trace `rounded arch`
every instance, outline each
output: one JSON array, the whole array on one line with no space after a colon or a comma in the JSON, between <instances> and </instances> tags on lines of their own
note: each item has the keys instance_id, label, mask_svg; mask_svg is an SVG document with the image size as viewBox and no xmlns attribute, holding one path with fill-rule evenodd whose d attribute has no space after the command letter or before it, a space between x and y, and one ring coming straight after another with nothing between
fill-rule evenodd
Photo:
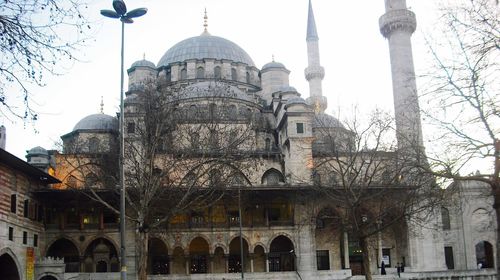
<instances>
[{"instance_id":1,"label":"rounded arch","mask_svg":"<svg viewBox=\"0 0 500 280\"><path fill-rule=\"evenodd\" d=\"M173 248L171 256L172 267L170 269L170 273L173 274L184 274L186 273L186 269L185 265L186 265L184 249L180 246L177 246Z\"/></svg>"},{"instance_id":2,"label":"rounded arch","mask_svg":"<svg viewBox=\"0 0 500 280\"><path fill-rule=\"evenodd\" d=\"M256 242L253 246L252 251L249 253L255 253L256 248L260 246L261 247L262 247L263 252L266 253L268 251L266 245L264 243L260 242Z\"/></svg>"},{"instance_id":3,"label":"rounded arch","mask_svg":"<svg viewBox=\"0 0 500 280\"><path fill-rule=\"evenodd\" d=\"M264 172L261 179L261 184L264 185L274 185L285 182L283 174L278 170L274 168L271 168Z\"/></svg>"},{"instance_id":4,"label":"rounded arch","mask_svg":"<svg viewBox=\"0 0 500 280\"><path fill-rule=\"evenodd\" d=\"M185 252L189 253L191 243L196 239L199 238L203 239L208 245L209 252L211 252L213 248L212 247L210 241L211 239L207 236L203 234L195 234L197 235L193 235L192 238L190 238L185 249Z\"/></svg>"},{"instance_id":5,"label":"rounded arch","mask_svg":"<svg viewBox=\"0 0 500 280\"><path fill-rule=\"evenodd\" d=\"M76 246L76 244L78 244L77 240L70 236L66 235L63 234L58 236L51 241L47 243L47 244L45 247L45 252L48 252L49 249L53 244L61 239L65 239L69 241L74 245L78 252L78 255L82 255L82 252L80 247ZM47 253L46 256L48 256Z\"/></svg>"},{"instance_id":6,"label":"rounded arch","mask_svg":"<svg viewBox=\"0 0 500 280\"><path fill-rule=\"evenodd\" d=\"M55 274L49 273L45 273L41 275L40 275L38 279L39 280L59 280L59 279Z\"/></svg>"},{"instance_id":7,"label":"rounded arch","mask_svg":"<svg viewBox=\"0 0 500 280\"><path fill-rule=\"evenodd\" d=\"M291 271L295 270L295 246L292 241L292 239L284 235L277 235L271 242L269 248L268 258L269 262L269 271L273 272L282 271Z\"/></svg>"},{"instance_id":8,"label":"rounded arch","mask_svg":"<svg viewBox=\"0 0 500 280\"><path fill-rule=\"evenodd\" d=\"M117 247L108 239L104 237L97 237L86 244L88 244L85 250L84 256L83 256L85 272L119 272L118 254Z\"/></svg>"},{"instance_id":9,"label":"rounded arch","mask_svg":"<svg viewBox=\"0 0 500 280\"><path fill-rule=\"evenodd\" d=\"M240 244L240 235L234 237L229 244L228 273L237 273L242 271L242 264L244 264L244 271L249 271L250 266L249 255L249 246L247 240L242 235L241 240L242 241ZM243 256L243 262L242 259L242 254Z\"/></svg>"},{"instance_id":10,"label":"rounded arch","mask_svg":"<svg viewBox=\"0 0 500 280\"><path fill-rule=\"evenodd\" d=\"M478 266L478 268L494 268L493 246L490 242L486 241L481 241L477 243L476 242L475 248L476 258L476 262Z\"/></svg>"},{"instance_id":11,"label":"rounded arch","mask_svg":"<svg viewBox=\"0 0 500 280\"><path fill-rule=\"evenodd\" d=\"M210 246L208 240L200 236L196 236L189 244L190 266L190 274L199 274L208 273L208 258L210 250Z\"/></svg>"},{"instance_id":12,"label":"rounded arch","mask_svg":"<svg viewBox=\"0 0 500 280\"><path fill-rule=\"evenodd\" d=\"M260 243L257 243L253 249L254 265L254 272L266 272L266 253L264 244Z\"/></svg>"},{"instance_id":13,"label":"rounded arch","mask_svg":"<svg viewBox=\"0 0 500 280\"><path fill-rule=\"evenodd\" d=\"M2 277L5 277L6 280L17 280L24 279L23 273L20 269L20 265L19 261L15 255L10 248L2 248L4 249L0 249L0 271L2 271Z\"/></svg>"},{"instance_id":14,"label":"rounded arch","mask_svg":"<svg viewBox=\"0 0 500 280\"><path fill-rule=\"evenodd\" d=\"M169 264L168 248L164 241L157 237L150 237L148 244L148 259L147 270L148 274L159 275L168 274L170 269Z\"/></svg>"},{"instance_id":15,"label":"rounded arch","mask_svg":"<svg viewBox=\"0 0 500 280\"><path fill-rule=\"evenodd\" d=\"M242 234L242 236L243 240L247 243L249 248L253 247L250 245L252 245L249 240L251 240L244 234ZM231 235L229 239L230 240L231 240L230 244L236 237L239 240L240 235L237 233L232 235Z\"/></svg>"},{"instance_id":16,"label":"rounded arch","mask_svg":"<svg viewBox=\"0 0 500 280\"><path fill-rule=\"evenodd\" d=\"M224 254L228 254L229 252L229 250L227 246L221 243L217 243L212 246L213 248L213 253L215 253L215 251L219 248L221 249Z\"/></svg>"},{"instance_id":17,"label":"rounded arch","mask_svg":"<svg viewBox=\"0 0 500 280\"><path fill-rule=\"evenodd\" d=\"M273 241L277 238L281 236L283 236L289 239L295 249L296 245L292 236L289 234L285 232L279 232L275 234L274 234L272 238L270 238L267 245L268 251L269 253L271 250L271 245Z\"/></svg>"},{"instance_id":18,"label":"rounded arch","mask_svg":"<svg viewBox=\"0 0 500 280\"><path fill-rule=\"evenodd\" d=\"M65 272L80 272L80 258L81 254L78 248L73 241L65 237L58 239L51 243L46 252L46 257L60 258L64 259L65 267Z\"/></svg>"}]
</instances>

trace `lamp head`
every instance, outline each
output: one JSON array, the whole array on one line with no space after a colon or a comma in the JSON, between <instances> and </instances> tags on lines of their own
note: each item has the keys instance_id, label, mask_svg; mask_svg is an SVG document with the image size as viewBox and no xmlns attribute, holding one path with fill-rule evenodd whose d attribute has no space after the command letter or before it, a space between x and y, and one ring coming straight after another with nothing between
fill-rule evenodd
<instances>
[{"instance_id":1,"label":"lamp head","mask_svg":"<svg viewBox=\"0 0 500 280\"><path fill-rule=\"evenodd\" d=\"M113 0L113 2L112 4L115 11L121 16L125 15L127 11L127 9L124 1L122 0Z\"/></svg>"},{"instance_id":2,"label":"lamp head","mask_svg":"<svg viewBox=\"0 0 500 280\"><path fill-rule=\"evenodd\" d=\"M147 13L147 8L138 8L130 11L124 15L128 18L136 18L142 16Z\"/></svg>"},{"instance_id":3,"label":"lamp head","mask_svg":"<svg viewBox=\"0 0 500 280\"><path fill-rule=\"evenodd\" d=\"M110 10L102 10L100 11L101 15L102 15L106 17L113 18L120 18L120 15L114 11Z\"/></svg>"}]
</instances>

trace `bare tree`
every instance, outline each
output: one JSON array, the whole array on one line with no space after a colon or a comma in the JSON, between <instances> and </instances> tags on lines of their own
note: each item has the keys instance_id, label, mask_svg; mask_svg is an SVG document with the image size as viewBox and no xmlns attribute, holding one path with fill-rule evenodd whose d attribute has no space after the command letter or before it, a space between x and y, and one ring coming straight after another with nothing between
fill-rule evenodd
<instances>
[{"instance_id":1,"label":"bare tree","mask_svg":"<svg viewBox=\"0 0 500 280\"><path fill-rule=\"evenodd\" d=\"M430 140L434 143L438 143L428 156L432 174L442 178L456 180L475 180L488 184L491 188L497 220L500 225L500 107L499 91L500 67L500 9L497 2L490 0L467 0L454 2L442 10L441 27L438 31L439 37L434 37L430 34L427 40L434 66L428 73L423 96L426 120L435 130ZM497 267L500 267L500 255L497 253ZM500 236L500 227L497 227L497 236ZM471 166L479 170L470 172Z\"/></svg>"},{"instance_id":2,"label":"bare tree","mask_svg":"<svg viewBox=\"0 0 500 280\"><path fill-rule=\"evenodd\" d=\"M38 116L31 106L31 98L30 85L44 86L45 75L61 74L61 64L75 59L75 54L88 36L90 25L83 11L88 7L83 1L67 0L62 1L50 0L31 0L29 1L3 1L0 5L0 47L1 51L0 68L0 112L6 116L14 116L27 120L36 120ZM17 103L18 98L22 100L24 106L20 107ZM12 92L19 92L19 94L12 94Z\"/></svg>"},{"instance_id":3,"label":"bare tree","mask_svg":"<svg viewBox=\"0 0 500 280\"><path fill-rule=\"evenodd\" d=\"M327 125L321 126L316 130L317 138L315 144L315 171L313 178L318 193L325 197L335 205L335 217L331 217L353 237L358 240L363 256L363 265L365 273L367 279L372 279L372 248L370 244L376 236L390 228L396 228L402 224L413 223L425 224L433 216L440 205L442 192L434 183L433 178L424 174L414 158L414 153L399 153L396 144L393 118L387 114L380 111L375 111L364 125L356 116L352 121L345 122L340 126L332 128Z\"/></svg>"},{"instance_id":4,"label":"bare tree","mask_svg":"<svg viewBox=\"0 0 500 280\"><path fill-rule=\"evenodd\" d=\"M250 181L242 170L247 170L255 164L256 132L261 125L257 116L249 111L244 114L235 114L230 107L229 97L233 95L231 87L227 84L211 81L207 87L192 87L184 85L165 85L154 82L146 82L137 89L130 91L125 103L125 124L126 129L124 162L127 210L126 217L135 226L136 238L137 268L139 279L147 279L149 232L157 230L165 230L170 220L176 216L198 210L202 210L218 202L233 187L241 185L249 185ZM74 142L66 155L66 171L73 171L74 181L81 181L77 185L85 187L81 191L91 199L99 202L118 214L116 199L118 193L116 187L117 175L116 153L111 151L100 157L78 148L84 146Z\"/></svg>"}]
</instances>

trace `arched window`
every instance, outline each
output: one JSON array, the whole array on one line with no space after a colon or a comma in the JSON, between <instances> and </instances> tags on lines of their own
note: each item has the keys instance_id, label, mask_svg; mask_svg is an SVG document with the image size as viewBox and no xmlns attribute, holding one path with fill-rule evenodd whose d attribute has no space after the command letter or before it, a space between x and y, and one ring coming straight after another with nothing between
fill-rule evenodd
<instances>
[{"instance_id":1,"label":"arched window","mask_svg":"<svg viewBox=\"0 0 500 280\"><path fill-rule=\"evenodd\" d=\"M187 79L187 70L184 68L183 68L180 73L180 79L183 80Z\"/></svg>"},{"instance_id":2,"label":"arched window","mask_svg":"<svg viewBox=\"0 0 500 280\"><path fill-rule=\"evenodd\" d=\"M270 251L268 255L269 265L269 271L273 272L286 271L293 271L295 268L295 259L294 248L293 244L290 239L282 235L275 238L272 242L270 246Z\"/></svg>"},{"instance_id":3,"label":"arched window","mask_svg":"<svg viewBox=\"0 0 500 280\"><path fill-rule=\"evenodd\" d=\"M268 138L266 138L265 141L265 151L270 151L271 149L271 140Z\"/></svg>"},{"instance_id":4,"label":"arched window","mask_svg":"<svg viewBox=\"0 0 500 280\"><path fill-rule=\"evenodd\" d=\"M492 244L487 241L481 241L475 245L476 258L476 262L479 268L492 268L494 267L493 252L493 248Z\"/></svg>"},{"instance_id":5,"label":"arched window","mask_svg":"<svg viewBox=\"0 0 500 280\"><path fill-rule=\"evenodd\" d=\"M284 179L282 173L277 170L273 168L274 169L269 169L269 170L265 172L261 180L263 185L276 185L284 182Z\"/></svg>"},{"instance_id":6,"label":"arched window","mask_svg":"<svg viewBox=\"0 0 500 280\"><path fill-rule=\"evenodd\" d=\"M209 134L208 144L210 149L215 150L219 148L219 144L218 133L216 130L211 130Z\"/></svg>"},{"instance_id":7,"label":"arched window","mask_svg":"<svg viewBox=\"0 0 500 280\"><path fill-rule=\"evenodd\" d=\"M216 66L214 69L214 78L217 79L221 79L221 68L220 66Z\"/></svg>"},{"instance_id":8,"label":"arched window","mask_svg":"<svg viewBox=\"0 0 500 280\"><path fill-rule=\"evenodd\" d=\"M169 82L171 81L171 72L170 68L169 68L165 70L166 74L166 81Z\"/></svg>"},{"instance_id":9,"label":"arched window","mask_svg":"<svg viewBox=\"0 0 500 280\"><path fill-rule=\"evenodd\" d=\"M246 81L247 83L251 83L251 76L249 72L246 72Z\"/></svg>"},{"instance_id":10,"label":"arched window","mask_svg":"<svg viewBox=\"0 0 500 280\"><path fill-rule=\"evenodd\" d=\"M198 67L197 70L196 74L196 78L201 79L205 77L205 72L203 67Z\"/></svg>"},{"instance_id":11,"label":"arched window","mask_svg":"<svg viewBox=\"0 0 500 280\"><path fill-rule=\"evenodd\" d=\"M80 272L80 259L78 250L74 243L67 239L63 238L58 240L51 244L47 251L46 257L61 258L64 260L65 268L65 272Z\"/></svg>"},{"instance_id":12,"label":"arched window","mask_svg":"<svg viewBox=\"0 0 500 280\"><path fill-rule=\"evenodd\" d=\"M191 144L191 148L194 150L198 150L199 148L199 134L195 132L193 133L192 133L190 137L191 139L190 138Z\"/></svg>"},{"instance_id":13,"label":"arched window","mask_svg":"<svg viewBox=\"0 0 500 280\"><path fill-rule=\"evenodd\" d=\"M88 140L88 149L90 153L97 153L99 150L99 142L100 142L98 138L94 137L93 137Z\"/></svg>"},{"instance_id":14,"label":"arched window","mask_svg":"<svg viewBox=\"0 0 500 280\"><path fill-rule=\"evenodd\" d=\"M231 76L232 80L237 80L237 72L235 68L232 68L231 71Z\"/></svg>"},{"instance_id":15,"label":"arched window","mask_svg":"<svg viewBox=\"0 0 500 280\"><path fill-rule=\"evenodd\" d=\"M213 103L212 103L210 104L209 105L209 115L211 119L212 119L216 118L217 114L217 105Z\"/></svg>"},{"instance_id":16,"label":"arched window","mask_svg":"<svg viewBox=\"0 0 500 280\"><path fill-rule=\"evenodd\" d=\"M208 273L208 266L209 246L207 241L201 237L197 237L191 241L189 246L190 264L190 273L193 274Z\"/></svg>"},{"instance_id":17,"label":"arched window","mask_svg":"<svg viewBox=\"0 0 500 280\"><path fill-rule=\"evenodd\" d=\"M442 207L441 210L442 222L443 230L449 230L451 228L450 223L450 219L449 210L444 207Z\"/></svg>"}]
</instances>

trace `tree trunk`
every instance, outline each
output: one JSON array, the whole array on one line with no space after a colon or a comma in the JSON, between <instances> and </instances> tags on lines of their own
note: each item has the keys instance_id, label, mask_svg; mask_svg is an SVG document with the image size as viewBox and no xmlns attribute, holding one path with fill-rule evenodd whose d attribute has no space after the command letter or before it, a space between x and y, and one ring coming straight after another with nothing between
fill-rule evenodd
<instances>
[{"instance_id":1,"label":"tree trunk","mask_svg":"<svg viewBox=\"0 0 500 280\"><path fill-rule=\"evenodd\" d=\"M372 280L371 265L370 253L368 243L367 237L361 237L359 241L360 241L360 245L362 250L363 258L363 266L365 273L365 279L368 280Z\"/></svg>"},{"instance_id":2,"label":"tree trunk","mask_svg":"<svg viewBox=\"0 0 500 280\"><path fill-rule=\"evenodd\" d=\"M141 280L147 280L147 275L148 253L148 240L149 236L147 231L139 231L139 233L137 236L136 247L137 245L138 261L137 267L138 279Z\"/></svg>"}]
</instances>

